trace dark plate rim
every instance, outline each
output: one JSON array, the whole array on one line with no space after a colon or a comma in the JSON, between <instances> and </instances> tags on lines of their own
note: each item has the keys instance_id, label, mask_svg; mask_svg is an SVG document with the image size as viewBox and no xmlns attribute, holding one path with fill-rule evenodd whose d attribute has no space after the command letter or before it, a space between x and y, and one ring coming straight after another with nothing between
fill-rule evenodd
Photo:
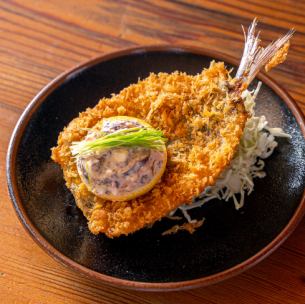
<instances>
[{"instance_id":1,"label":"dark plate rim","mask_svg":"<svg viewBox=\"0 0 305 304\"><path fill-rule=\"evenodd\" d=\"M116 286L133 289L151 291L165 291L180 290L210 285L222 281L238 274L252 267L272 253L275 249L279 247L294 230L302 218L305 213L305 190L298 207L288 223L280 233L266 246L254 255L246 260L228 269L215 274L197 279L183 281L162 283L133 281L110 276L97 272L77 263L60 252L47 241L36 228L27 214L24 208L18 189L16 180L15 167L16 156L22 135L31 117L51 92L58 87L66 80L83 70L105 61L126 55L158 51L169 52L187 52L199 55L208 56L231 64L238 65L238 61L233 57L208 49L179 45L150 45L152 46L135 47L117 51L100 56L89 60L61 74L48 84L36 95L23 112L16 125L12 134L8 148L6 163L6 173L8 189L15 211L20 221L26 230L33 239L46 253L65 266L75 271L93 279ZM277 83L263 73L259 73L257 78L274 90L276 94L280 96L294 115L301 129L302 133L305 139L305 118L298 106L285 90L280 87Z\"/></svg>"}]
</instances>

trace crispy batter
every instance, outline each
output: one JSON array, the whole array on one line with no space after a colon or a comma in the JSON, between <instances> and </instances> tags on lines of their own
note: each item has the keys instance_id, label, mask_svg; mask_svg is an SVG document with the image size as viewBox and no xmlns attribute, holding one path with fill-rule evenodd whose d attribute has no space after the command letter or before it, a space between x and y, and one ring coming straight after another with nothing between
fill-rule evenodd
<instances>
[{"instance_id":1,"label":"crispy batter","mask_svg":"<svg viewBox=\"0 0 305 304\"><path fill-rule=\"evenodd\" d=\"M120 93L109 98L103 98L93 109L89 108L72 121L60 134L58 140L58 146L52 149L52 158L62 166L67 187L72 191L77 204L89 221L89 228L93 234L104 233L109 237L116 237L122 234L126 235L142 228L157 221L182 204L188 202L203 191L205 187L214 183L219 175L232 159L241 137L248 114L238 93L233 89L234 83L223 63L216 63L212 62L210 67L194 77L181 72L152 74L145 79L124 89ZM87 134L86 128L91 128L104 117L110 117L117 115L124 115L136 117L145 120L155 128L161 129L169 140L168 147L168 164L162 179L151 191L140 197L127 202L116 202L106 201L93 195L82 182L78 174L75 162L70 151L70 146L73 141L81 141Z\"/></svg>"},{"instance_id":2,"label":"crispy batter","mask_svg":"<svg viewBox=\"0 0 305 304\"><path fill-rule=\"evenodd\" d=\"M265 66L265 71L268 72L275 67L280 64L284 62L286 59L288 52L290 44L289 40L283 47L279 49L276 53L271 59Z\"/></svg>"},{"instance_id":3,"label":"crispy batter","mask_svg":"<svg viewBox=\"0 0 305 304\"><path fill-rule=\"evenodd\" d=\"M163 232L162 235L168 235L177 233L179 231L183 230L187 231L191 234L192 234L199 228L203 225L204 221L204 219L201 220L192 222L188 222L184 223L181 225L175 225L169 229Z\"/></svg>"}]
</instances>

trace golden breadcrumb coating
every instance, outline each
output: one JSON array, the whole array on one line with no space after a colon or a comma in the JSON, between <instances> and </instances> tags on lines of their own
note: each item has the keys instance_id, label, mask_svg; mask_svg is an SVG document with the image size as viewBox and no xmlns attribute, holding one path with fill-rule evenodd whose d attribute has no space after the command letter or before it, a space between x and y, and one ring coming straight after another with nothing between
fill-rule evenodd
<instances>
[{"instance_id":1,"label":"golden breadcrumb coating","mask_svg":"<svg viewBox=\"0 0 305 304\"><path fill-rule=\"evenodd\" d=\"M52 149L52 159L61 165L67 186L72 192L78 206L87 218L90 231L95 234L105 233L109 238L131 233L157 221L182 204L190 202L192 198L198 195L208 186L214 184L218 176L230 162L240 141L246 120L248 116L241 98L235 86L235 80L231 78L223 63L212 62L209 68L194 76L179 72L152 74L145 79L124 89L120 93L109 98L102 98L94 108L89 108L69 123L60 134L58 140L58 146ZM78 174L75 161L71 154L70 148L72 141L81 141L87 134L87 129L92 127L103 118L119 115L124 115L136 117L146 121L155 128L160 129L169 140L167 148L168 160L165 172L160 181L151 191L133 200L121 202L106 201L92 194L82 182Z\"/></svg>"},{"instance_id":2,"label":"golden breadcrumb coating","mask_svg":"<svg viewBox=\"0 0 305 304\"><path fill-rule=\"evenodd\" d=\"M290 42L288 41L283 47L279 49L276 53L271 59L265 66L265 71L268 72L272 69L278 65L282 63L286 60L288 53L289 48L290 46Z\"/></svg>"},{"instance_id":3,"label":"golden breadcrumb coating","mask_svg":"<svg viewBox=\"0 0 305 304\"><path fill-rule=\"evenodd\" d=\"M177 224L162 233L163 236L177 233L179 231L183 230L187 231L191 234L192 234L199 228L203 225L204 221L204 219L201 220L192 222L188 222L184 223L181 225Z\"/></svg>"}]
</instances>

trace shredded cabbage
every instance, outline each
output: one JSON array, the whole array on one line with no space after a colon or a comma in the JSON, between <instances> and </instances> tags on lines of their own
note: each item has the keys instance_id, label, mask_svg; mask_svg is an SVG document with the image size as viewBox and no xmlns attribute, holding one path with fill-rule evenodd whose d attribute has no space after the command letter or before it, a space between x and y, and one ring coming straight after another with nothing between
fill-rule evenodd
<instances>
[{"instance_id":1,"label":"shredded cabbage","mask_svg":"<svg viewBox=\"0 0 305 304\"><path fill-rule=\"evenodd\" d=\"M169 216L173 216L177 210L180 210L189 223L195 223L197 220L192 219L187 210L189 210L200 207L212 199L218 199L226 201L232 199L237 210L244 206L245 195L249 195L253 191L254 187L253 179L257 177L262 178L266 176L264 169L265 164L264 159L268 158L273 152L277 144L274 137L282 137L291 138L290 134L286 134L281 128L273 128L269 127L265 116L255 116L254 109L255 103L255 99L261 86L260 82L255 91L245 91L242 96L244 100L246 109L251 115L247 121L241 141L236 154L229 166L220 176L214 185L206 188L204 192L199 196L199 200L194 201L190 204L184 204L172 212Z\"/></svg>"}]
</instances>

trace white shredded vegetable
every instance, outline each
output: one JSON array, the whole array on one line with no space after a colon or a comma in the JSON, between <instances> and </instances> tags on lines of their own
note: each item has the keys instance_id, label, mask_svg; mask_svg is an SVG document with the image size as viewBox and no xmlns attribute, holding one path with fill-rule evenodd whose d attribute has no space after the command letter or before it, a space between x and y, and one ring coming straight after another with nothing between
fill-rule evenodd
<instances>
[{"instance_id":1,"label":"white shredded vegetable","mask_svg":"<svg viewBox=\"0 0 305 304\"><path fill-rule=\"evenodd\" d=\"M188 222L197 222L191 218L187 211L189 210L200 207L212 199L218 199L227 201L231 199L234 203L237 210L244 206L245 195L249 195L254 189L254 184L253 179L257 177L262 178L266 176L264 169L265 164L264 159L268 158L273 152L277 144L274 137L283 137L290 138L291 136L287 134L280 128L274 128L268 127L268 123L265 116L256 117L254 112L255 100L262 83L259 83L255 91L245 91L242 96L244 100L246 109L251 115L247 121L241 141L236 154L229 166L220 176L214 185L206 188L204 192L200 195L200 200L193 201L191 204L184 204L174 211L180 210ZM171 212L172 216L176 212Z\"/></svg>"}]
</instances>

